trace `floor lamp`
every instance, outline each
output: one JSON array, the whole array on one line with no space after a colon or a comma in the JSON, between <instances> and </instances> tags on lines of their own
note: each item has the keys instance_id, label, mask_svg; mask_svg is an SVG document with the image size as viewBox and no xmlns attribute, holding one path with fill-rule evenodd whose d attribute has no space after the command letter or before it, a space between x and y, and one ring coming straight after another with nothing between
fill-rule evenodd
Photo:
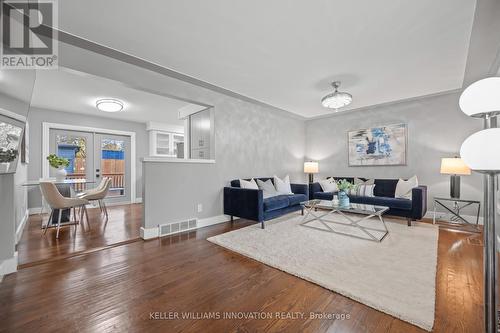
<instances>
[{"instance_id":1,"label":"floor lamp","mask_svg":"<svg viewBox=\"0 0 500 333\"><path fill-rule=\"evenodd\" d=\"M497 182L496 178L500 170L500 150L498 146L500 139L500 128L497 128L497 117L500 113L500 77L492 77L477 81L466 88L460 97L459 104L463 112L469 116L484 119L484 125L485 129L471 135L462 144L460 154L466 165L474 171L484 173L484 209L483 213L484 235L484 308L485 332L490 333L498 333L497 304L497 253L495 224L497 204L496 200Z\"/></svg>"}]
</instances>

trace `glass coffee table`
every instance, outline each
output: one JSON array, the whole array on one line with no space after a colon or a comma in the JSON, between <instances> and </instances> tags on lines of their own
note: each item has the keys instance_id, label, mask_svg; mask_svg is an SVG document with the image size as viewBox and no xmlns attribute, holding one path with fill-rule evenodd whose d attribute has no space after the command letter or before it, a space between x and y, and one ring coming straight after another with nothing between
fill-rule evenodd
<instances>
[{"instance_id":1,"label":"glass coffee table","mask_svg":"<svg viewBox=\"0 0 500 333\"><path fill-rule=\"evenodd\" d=\"M349 206L342 206L335 204L331 201L315 199L300 203L306 209L306 213L300 225L310 228L361 239L380 242L387 236L388 232L383 215L390 207L351 203ZM339 216L341 221L337 221L326 219L329 215L335 215Z\"/></svg>"}]
</instances>

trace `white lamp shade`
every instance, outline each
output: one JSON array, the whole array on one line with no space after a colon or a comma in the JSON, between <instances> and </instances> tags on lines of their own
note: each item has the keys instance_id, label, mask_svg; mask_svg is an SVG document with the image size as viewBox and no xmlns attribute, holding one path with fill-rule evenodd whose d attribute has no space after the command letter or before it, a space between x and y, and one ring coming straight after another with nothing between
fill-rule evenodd
<instances>
[{"instance_id":1,"label":"white lamp shade","mask_svg":"<svg viewBox=\"0 0 500 333\"><path fill-rule=\"evenodd\" d=\"M500 151L499 147L500 139L500 128L492 128L490 129L486 129L475 133L468 137L463 143L460 150L461 157L467 166L473 170L480 171L500 171Z\"/></svg>"},{"instance_id":2,"label":"white lamp shade","mask_svg":"<svg viewBox=\"0 0 500 333\"><path fill-rule=\"evenodd\" d=\"M442 174L457 175L469 175L471 174L471 170L464 162L461 158L442 158L441 163L440 173Z\"/></svg>"},{"instance_id":3,"label":"white lamp shade","mask_svg":"<svg viewBox=\"0 0 500 333\"><path fill-rule=\"evenodd\" d=\"M477 117L485 114L496 113L500 113L500 77L492 77L484 79L475 82L466 88L462 93L459 100L459 105L462 111L469 116L475 116Z\"/></svg>"},{"instance_id":4,"label":"white lamp shade","mask_svg":"<svg viewBox=\"0 0 500 333\"><path fill-rule=\"evenodd\" d=\"M319 166L317 162L305 162L304 165L304 173L318 173L319 171Z\"/></svg>"}]
</instances>

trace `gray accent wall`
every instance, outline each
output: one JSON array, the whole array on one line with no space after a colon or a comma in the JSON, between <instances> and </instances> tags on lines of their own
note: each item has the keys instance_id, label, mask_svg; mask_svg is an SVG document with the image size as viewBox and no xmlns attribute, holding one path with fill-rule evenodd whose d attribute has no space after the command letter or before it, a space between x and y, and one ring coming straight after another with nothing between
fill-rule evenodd
<instances>
[{"instance_id":1,"label":"gray accent wall","mask_svg":"<svg viewBox=\"0 0 500 333\"><path fill-rule=\"evenodd\" d=\"M65 124L96 128L126 131L131 131L136 133L136 195L139 199L142 195L142 166L141 159L149 155L148 140L148 134L146 130L146 124L101 117L87 116L82 114L78 114L37 108L31 108L28 118L30 137L30 161L27 174L29 180L36 180L42 177L42 163L49 163L46 161L42 161L42 123L44 122ZM28 191L28 202L29 208L40 207L41 203L41 198L39 189L35 187L31 187Z\"/></svg>"},{"instance_id":2,"label":"gray accent wall","mask_svg":"<svg viewBox=\"0 0 500 333\"><path fill-rule=\"evenodd\" d=\"M459 154L461 144L468 136L482 129L482 121L465 116L458 107L459 92L454 92L441 95L428 97L345 113L319 119L310 120L306 122L306 154L308 158L319 162L320 173L315 178L324 178L328 176L353 176L371 178L408 178L416 174L420 184L428 186L428 199L429 209L432 208L432 196L449 196L449 176L440 174L440 163L442 157L452 157ZM407 166L386 166L348 167L347 131L382 125L394 124L403 123L408 124L408 139ZM462 197L471 199L482 200L482 179L480 175L474 174L470 176L462 176Z\"/></svg>"},{"instance_id":3,"label":"gray accent wall","mask_svg":"<svg viewBox=\"0 0 500 333\"><path fill-rule=\"evenodd\" d=\"M193 218L203 219L223 214L223 187L229 185L230 180L241 178L261 177L277 175L282 177L289 173L292 181L303 183L305 178L302 169L305 135L303 121L274 112L269 108L221 95L215 107L215 164L181 162L144 162L145 206L145 226L150 228L162 224ZM203 212L198 212L198 204L202 204Z\"/></svg>"},{"instance_id":4,"label":"gray accent wall","mask_svg":"<svg viewBox=\"0 0 500 333\"><path fill-rule=\"evenodd\" d=\"M14 174L1 174L0 177L0 221L0 277L2 274L1 267L3 261L14 257L15 249L15 224L16 226L15 216L16 208L14 182Z\"/></svg>"},{"instance_id":5,"label":"gray accent wall","mask_svg":"<svg viewBox=\"0 0 500 333\"><path fill-rule=\"evenodd\" d=\"M2 274L6 273L6 266L2 267L5 260L13 260L15 257L16 231L21 224L27 212L27 197L26 188L19 186L26 181L27 171L27 165L22 163L18 157L18 165L15 173L11 174L0 174L0 281ZM18 115L24 117L28 114L29 106L28 102L17 98L0 93L0 108ZM32 71L20 73L18 81L12 82L13 86L19 85L19 92L23 94L22 98L28 98L31 94L31 89L33 85L33 75Z\"/></svg>"}]
</instances>

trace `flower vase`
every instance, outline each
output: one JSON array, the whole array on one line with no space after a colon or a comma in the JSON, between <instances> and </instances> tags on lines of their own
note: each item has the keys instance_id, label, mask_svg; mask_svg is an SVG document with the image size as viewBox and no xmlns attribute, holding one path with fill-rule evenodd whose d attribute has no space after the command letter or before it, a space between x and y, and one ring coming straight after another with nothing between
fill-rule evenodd
<instances>
[{"instance_id":1,"label":"flower vase","mask_svg":"<svg viewBox=\"0 0 500 333\"><path fill-rule=\"evenodd\" d=\"M351 204L350 203L349 197L345 191L339 191L338 198L339 196L339 205L343 207L347 207Z\"/></svg>"},{"instance_id":2,"label":"flower vase","mask_svg":"<svg viewBox=\"0 0 500 333\"><path fill-rule=\"evenodd\" d=\"M4 173L8 172L10 167L10 163L8 162L1 162L0 165L0 173Z\"/></svg>"},{"instance_id":3,"label":"flower vase","mask_svg":"<svg viewBox=\"0 0 500 333\"><path fill-rule=\"evenodd\" d=\"M57 181L61 181L65 180L67 175L67 171L66 171L65 167L61 166L62 167L57 168L55 173L56 179Z\"/></svg>"}]
</instances>

